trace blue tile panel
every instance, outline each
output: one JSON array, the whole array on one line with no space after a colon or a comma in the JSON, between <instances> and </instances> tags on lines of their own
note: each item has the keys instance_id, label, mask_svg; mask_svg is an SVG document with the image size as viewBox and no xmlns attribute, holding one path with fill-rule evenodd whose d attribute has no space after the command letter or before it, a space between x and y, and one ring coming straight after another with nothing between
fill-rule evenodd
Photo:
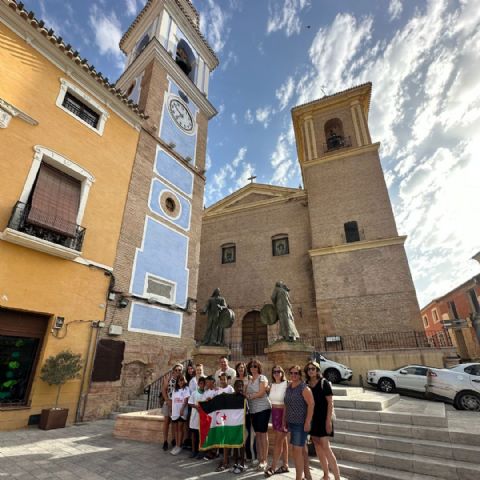
<instances>
[{"instance_id":1,"label":"blue tile panel","mask_svg":"<svg viewBox=\"0 0 480 480\"><path fill-rule=\"evenodd\" d=\"M187 231L190 229L191 208L190 203L187 199L180 195L173 192L171 188L161 181L157 179L153 179L149 201L149 207L154 213L171 222L177 226ZM165 213L161 207L160 198L161 195L166 189L181 206L181 211L179 217L175 219Z\"/></svg>"},{"instance_id":2,"label":"blue tile panel","mask_svg":"<svg viewBox=\"0 0 480 480\"><path fill-rule=\"evenodd\" d=\"M195 164L196 147L197 137L197 128L196 121L198 109L195 104L182 93L180 96L180 91L174 82L169 80L169 93L165 95L165 99L162 116L159 137L168 144L173 142L175 145L174 150L184 158L190 157L192 160L192 164ZM169 101L172 97L179 98L188 108L195 122L195 125L192 133L188 133L181 129L173 120L168 109L168 105Z\"/></svg>"},{"instance_id":3,"label":"blue tile panel","mask_svg":"<svg viewBox=\"0 0 480 480\"><path fill-rule=\"evenodd\" d=\"M131 309L128 330L160 335L180 337L181 333L183 315L184 314L155 306L142 304L133 302Z\"/></svg>"},{"instance_id":4,"label":"blue tile panel","mask_svg":"<svg viewBox=\"0 0 480 480\"><path fill-rule=\"evenodd\" d=\"M143 296L148 273L176 283L176 289L174 303L182 307L186 307L189 272L187 268L188 244L188 237L147 216L142 248L137 249L131 285L131 293L139 296Z\"/></svg>"},{"instance_id":5,"label":"blue tile panel","mask_svg":"<svg viewBox=\"0 0 480 480\"><path fill-rule=\"evenodd\" d=\"M187 195L191 197L193 192L193 185L194 177L192 172L182 165L173 157L164 150L157 146L156 160L154 166L155 172Z\"/></svg>"}]
</instances>

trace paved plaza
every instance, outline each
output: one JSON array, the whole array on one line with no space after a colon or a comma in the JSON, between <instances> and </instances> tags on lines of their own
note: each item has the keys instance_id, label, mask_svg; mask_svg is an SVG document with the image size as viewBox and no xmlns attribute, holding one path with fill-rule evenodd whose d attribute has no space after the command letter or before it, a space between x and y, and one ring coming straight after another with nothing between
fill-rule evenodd
<instances>
[{"instance_id":1,"label":"paved plaza","mask_svg":"<svg viewBox=\"0 0 480 480\"><path fill-rule=\"evenodd\" d=\"M112 435L114 420L102 420L100 421L72 426L62 429L43 431L36 428L0 433L0 480L25 480L29 479L62 480L75 480L79 479L98 480L112 479L119 480L139 479L143 480L174 479L192 480L202 478L264 478L262 473L249 469L242 476L228 472L220 473L214 472L217 462L190 459L188 450L176 457L162 451L160 445L115 439ZM274 476L279 479L295 479L293 468L289 473ZM316 467L314 462L313 478L320 478L320 472Z\"/></svg>"}]
</instances>

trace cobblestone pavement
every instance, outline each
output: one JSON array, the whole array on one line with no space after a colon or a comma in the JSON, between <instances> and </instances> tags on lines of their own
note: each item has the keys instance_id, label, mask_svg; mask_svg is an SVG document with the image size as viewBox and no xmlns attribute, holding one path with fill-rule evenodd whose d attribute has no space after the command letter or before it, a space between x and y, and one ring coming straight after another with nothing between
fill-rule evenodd
<instances>
[{"instance_id":1,"label":"cobblestone pavement","mask_svg":"<svg viewBox=\"0 0 480 480\"><path fill-rule=\"evenodd\" d=\"M218 473L214 472L218 462L209 462L190 459L188 450L175 457L162 451L159 445L115 439L112 435L114 420L102 420L55 430L45 431L37 429L31 429L8 432L0 432L0 480L25 480L29 479L68 480L84 479L89 480L103 480L107 479L124 480L139 479L143 480L174 479L192 480L205 478L218 480L226 478L264 478L263 474L250 469L240 476L228 472ZM294 469L290 473L273 477L279 480L294 479ZM321 472L314 466L313 478L321 478Z\"/></svg>"}]
</instances>

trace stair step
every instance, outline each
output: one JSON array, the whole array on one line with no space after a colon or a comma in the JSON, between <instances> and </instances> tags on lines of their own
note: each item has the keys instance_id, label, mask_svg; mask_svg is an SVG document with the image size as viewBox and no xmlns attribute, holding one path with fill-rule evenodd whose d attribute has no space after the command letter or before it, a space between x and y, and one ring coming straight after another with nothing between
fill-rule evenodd
<instances>
[{"instance_id":1,"label":"stair step","mask_svg":"<svg viewBox=\"0 0 480 480\"><path fill-rule=\"evenodd\" d=\"M335 396L335 401L338 397L342 397L361 394L364 393L364 389L361 387L355 387L339 386L333 385L332 388L333 395Z\"/></svg>"},{"instance_id":2,"label":"stair step","mask_svg":"<svg viewBox=\"0 0 480 480\"><path fill-rule=\"evenodd\" d=\"M382 411L400 400L400 395L396 394L383 394L383 395L367 393L353 395L346 397L339 397L335 398L335 407L350 409L357 409L373 411Z\"/></svg>"},{"instance_id":3,"label":"stair step","mask_svg":"<svg viewBox=\"0 0 480 480\"><path fill-rule=\"evenodd\" d=\"M342 476L346 476L350 480L438 480L446 477L433 477L429 475L407 472L400 471L372 465L366 465L359 463L348 461L338 461L338 462Z\"/></svg>"},{"instance_id":4,"label":"stair step","mask_svg":"<svg viewBox=\"0 0 480 480\"><path fill-rule=\"evenodd\" d=\"M388 469L434 476L451 480L471 480L480 478L480 465L449 459L445 459L437 457L433 458L420 455L414 455L377 449L364 447L349 447L337 444L331 444L337 459L383 467Z\"/></svg>"},{"instance_id":5,"label":"stair step","mask_svg":"<svg viewBox=\"0 0 480 480\"><path fill-rule=\"evenodd\" d=\"M133 406L141 408L143 410L147 409L146 408L147 403L146 400L137 399L135 400L129 400L128 402L128 406Z\"/></svg>"},{"instance_id":6,"label":"stair step","mask_svg":"<svg viewBox=\"0 0 480 480\"><path fill-rule=\"evenodd\" d=\"M357 446L410 454L437 457L468 462L476 464L480 464L480 453L477 446L464 445L451 443L447 436L446 441L437 441L406 438L376 434L371 434L352 432L335 431L335 442L347 446Z\"/></svg>"},{"instance_id":7,"label":"stair step","mask_svg":"<svg viewBox=\"0 0 480 480\"><path fill-rule=\"evenodd\" d=\"M448 427L448 421L445 412L445 408L444 404L434 404L435 408L433 414L413 414L404 412L390 411L374 411L367 409L357 409L340 407L339 402L335 399L335 411L337 418L341 419L356 420L360 420L385 423L396 423L404 425L412 425L434 427Z\"/></svg>"}]
</instances>

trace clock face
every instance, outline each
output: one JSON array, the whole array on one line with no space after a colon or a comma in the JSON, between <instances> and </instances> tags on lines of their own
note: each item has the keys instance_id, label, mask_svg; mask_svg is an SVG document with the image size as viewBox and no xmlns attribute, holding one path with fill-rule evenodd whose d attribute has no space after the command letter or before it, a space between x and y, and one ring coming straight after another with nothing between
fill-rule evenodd
<instances>
[{"instance_id":1,"label":"clock face","mask_svg":"<svg viewBox=\"0 0 480 480\"><path fill-rule=\"evenodd\" d=\"M187 132L191 132L193 130L194 124L192 116L187 107L183 103L178 100L174 98L170 100L169 105L169 110L172 117L178 126L182 129Z\"/></svg>"}]
</instances>

